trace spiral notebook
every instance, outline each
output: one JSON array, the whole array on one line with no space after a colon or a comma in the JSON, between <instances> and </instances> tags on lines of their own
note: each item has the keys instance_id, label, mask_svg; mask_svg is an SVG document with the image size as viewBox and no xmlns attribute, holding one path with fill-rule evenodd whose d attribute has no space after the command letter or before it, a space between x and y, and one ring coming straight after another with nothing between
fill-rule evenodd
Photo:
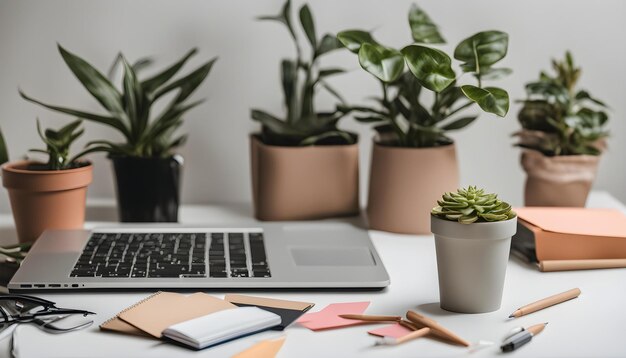
<instances>
[{"instance_id":1,"label":"spiral notebook","mask_svg":"<svg viewBox=\"0 0 626 358\"><path fill-rule=\"evenodd\" d=\"M187 296L176 293L160 291L127 308L114 317L100 325L101 329L136 335L149 335L161 339L163 331L172 325L223 310L237 308L234 304L228 302L203 293L197 293Z\"/></svg>"}]
</instances>

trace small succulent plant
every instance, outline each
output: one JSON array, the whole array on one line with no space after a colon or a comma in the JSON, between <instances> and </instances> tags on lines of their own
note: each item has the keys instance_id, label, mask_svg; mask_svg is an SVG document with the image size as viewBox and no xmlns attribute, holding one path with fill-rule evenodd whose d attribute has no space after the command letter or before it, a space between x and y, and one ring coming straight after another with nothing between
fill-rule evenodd
<instances>
[{"instance_id":1,"label":"small succulent plant","mask_svg":"<svg viewBox=\"0 0 626 358\"><path fill-rule=\"evenodd\" d=\"M509 220L515 217L516 213L511 210L511 205L499 199L496 194L485 193L484 189L479 189L475 186L470 186L465 189L458 189L456 193L452 192L444 193L441 200L437 201L438 205L432 209L431 214L443 219L454 221L464 224L470 224L476 222L488 222Z\"/></svg>"},{"instance_id":2,"label":"small succulent plant","mask_svg":"<svg viewBox=\"0 0 626 358\"><path fill-rule=\"evenodd\" d=\"M74 156L70 157L70 146L83 134L84 130L80 127L83 121L77 120L72 122L58 130L48 129L42 130L39 120L37 120L37 129L40 137L46 145L46 149L32 149L29 151L48 154L48 163L42 165L34 164L28 168L35 170L62 170L80 167L87 164L77 159L94 150L87 149Z\"/></svg>"}]
</instances>

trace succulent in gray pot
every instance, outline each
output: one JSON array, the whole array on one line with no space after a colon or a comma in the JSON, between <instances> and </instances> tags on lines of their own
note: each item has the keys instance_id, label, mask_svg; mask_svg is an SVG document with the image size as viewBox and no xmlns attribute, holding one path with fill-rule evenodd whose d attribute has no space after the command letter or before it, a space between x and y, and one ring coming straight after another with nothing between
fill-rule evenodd
<instances>
[{"instance_id":1,"label":"succulent in gray pot","mask_svg":"<svg viewBox=\"0 0 626 358\"><path fill-rule=\"evenodd\" d=\"M369 32L361 30L348 30L340 32L337 37L346 48L357 55L360 66L377 79L383 94L375 99L376 105L339 107L345 112L357 113L355 120L374 125L377 135L374 142L371 164L367 213L371 229L410 234L424 234L429 232L429 212L432 204L437 198L437 193L454 190L460 185L455 143L447 133L461 129L472 123L479 115L467 111L476 104L485 112L504 117L509 109L509 98L506 91L497 87L486 86L485 82L510 73L509 69L494 66L507 55L508 34L498 31L486 31L477 33L461 41L454 50L454 58L460 62L461 75L454 71L451 57L434 46L445 42L437 26L423 10L413 4L408 17L413 43L401 49L395 49L380 43ZM460 84L461 77L474 79L473 84Z\"/></svg>"},{"instance_id":2,"label":"succulent in gray pot","mask_svg":"<svg viewBox=\"0 0 626 358\"><path fill-rule=\"evenodd\" d=\"M261 20L277 21L285 26L294 43L296 53L295 58L283 59L281 63L281 81L286 112L282 118L257 109L251 111L251 118L261 124L261 132L250 135L251 151L251 173L255 216L262 220L304 220L357 214L359 210L358 146L356 135L338 128L338 122L346 114L336 109L325 112L316 110L315 95L317 90L323 89L344 103L341 96L327 81L329 77L342 73L342 68L320 67L320 59L325 55L341 47L335 36L328 34L318 37L310 8L305 3L299 10L299 22L307 40L308 50L304 53L295 31L291 10L291 0L286 0L278 16L260 16Z\"/></svg>"},{"instance_id":3,"label":"succulent in gray pot","mask_svg":"<svg viewBox=\"0 0 626 358\"><path fill-rule=\"evenodd\" d=\"M31 149L32 152L42 153L48 156L48 160L44 162L33 160L24 160L9 162L2 165L2 182L8 192L19 241L23 243L35 241L45 229L83 229L87 188L91 182L93 165L88 161L79 159L91 151L85 150L73 156L70 155L70 147L83 133L80 120L76 120L58 130L48 129L42 131L38 120L37 125L38 132L46 147L45 149ZM9 161L4 138L0 134L0 159L2 163Z\"/></svg>"},{"instance_id":4,"label":"succulent in gray pot","mask_svg":"<svg viewBox=\"0 0 626 358\"><path fill-rule=\"evenodd\" d=\"M517 217L509 204L500 200L496 194L489 194L473 185L455 192L447 192L437 201L438 205L431 210L431 230L434 235L436 248L441 308L451 311L465 313L479 313L495 311L500 308L511 240L517 229Z\"/></svg>"},{"instance_id":5,"label":"succulent in gray pot","mask_svg":"<svg viewBox=\"0 0 626 358\"><path fill-rule=\"evenodd\" d=\"M151 64L152 60L144 57L131 65L122 54L117 57L110 72L115 73L115 68L121 63L123 70L121 90L117 89L107 77L80 57L68 51L59 45L58 49L67 66L90 94L97 100L107 113L99 114L48 104L33 98L20 91L23 98L52 110L106 125L117 131L123 138L122 142L99 140L88 143L89 150L106 152L112 161L116 176L116 187L120 221L125 222L176 222L178 218L178 208L180 200L180 183L182 160L174 151L186 142L187 134L177 134L177 129L182 125L184 115L191 109L202 103L202 100L189 102L189 98L207 77L216 59L212 59L186 75L174 78L184 65L198 50L193 49L175 63L161 71L142 80L138 76L139 72ZM165 102L164 109L158 113L153 113L154 106L161 101ZM167 103L165 98L171 98Z\"/></svg>"},{"instance_id":6,"label":"succulent in gray pot","mask_svg":"<svg viewBox=\"0 0 626 358\"><path fill-rule=\"evenodd\" d=\"M527 98L523 101L523 106L518 115L522 130L515 133L518 138L517 146L523 148L521 159L522 166L527 174L525 186L525 206L566 206L583 207L596 175L600 157L606 146L606 139L609 133L606 127L608 119L605 103L591 96L588 91L576 87L581 74L581 69L575 65L571 52L566 52L564 60L552 60L553 74L541 72L539 79L526 85Z\"/></svg>"}]
</instances>

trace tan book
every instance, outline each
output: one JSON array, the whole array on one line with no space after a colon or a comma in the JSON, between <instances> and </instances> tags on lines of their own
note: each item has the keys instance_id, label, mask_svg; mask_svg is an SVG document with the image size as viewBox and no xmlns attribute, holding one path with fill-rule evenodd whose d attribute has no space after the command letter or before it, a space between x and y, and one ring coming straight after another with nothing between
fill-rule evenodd
<instances>
[{"instance_id":1,"label":"tan book","mask_svg":"<svg viewBox=\"0 0 626 358\"><path fill-rule=\"evenodd\" d=\"M120 313L119 318L139 329L157 338L161 338L164 330L172 325L223 310L238 307L231 303L204 293L195 293L188 296L176 293L166 292L162 292Z\"/></svg>"},{"instance_id":2,"label":"tan book","mask_svg":"<svg viewBox=\"0 0 626 358\"><path fill-rule=\"evenodd\" d=\"M143 336L151 336L143 331L120 319L119 315L125 311L145 302L153 297L162 293L160 291L144 299L125 309L110 319L106 321L99 326L101 330L117 332L118 333L134 335Z\"/></svg>"}]
</instances>

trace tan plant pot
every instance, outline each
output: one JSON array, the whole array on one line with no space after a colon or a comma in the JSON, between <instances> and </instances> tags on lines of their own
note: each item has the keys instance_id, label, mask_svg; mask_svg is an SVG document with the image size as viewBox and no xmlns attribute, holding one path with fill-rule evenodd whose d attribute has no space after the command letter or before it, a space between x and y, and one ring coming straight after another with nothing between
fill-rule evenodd
<instances>
[{"instance_id":1,"label":"tan plant pot","mask_svg":"<svg viewBox=\"0 0 626 358\"><path fill-rule=\"evenodd\" d=\"M409 234L430 234L430 212L443 192L455 191L459 186L459 171L454 144L444 146L428 148L412 148L387 146L374 142L370 176L369 196L367 210L370 229Z\"/></svg>"},{"instance_id":2,"label":"tan plant pot","mask_svg":"<svg viewBox=\"0 0 626 358\"><path fill-rule=\"evenodd\" d=\"M3 185L8 191L18 236L20 242L34 242L45 229L81 229L84 223L87 186L92 182L92 164L80 168L56 171L39 171L26 169L30 162L22 161L4 164L2 167L2 177Z\"/></svg>"},{"instance_id":3,"label":"tan plant pot","mask_svg":"<svg viewBox=\"0 0 626 358\"><path fill-rule=\"evenodd\" d=\"M557 156L549 157L538 151L525 149L522 153L521 164L527 174L525 189L525 206L551 206L574 207L584 207L597 172L600 156L586 155Z\"/></svg>"},{"instance_id":4,"label":"tan plant pot","mask_svg":"<svg viewBox=\"0 0 626 358\"><path fill-rule=\"evenodd\" d=\"M333 145L298 147L273 146L262 143L255 135L251 135L251 172L255 218L262 220L306 220L359 214L359 205L358 145Z\"/></svg>"}]
</instances>

